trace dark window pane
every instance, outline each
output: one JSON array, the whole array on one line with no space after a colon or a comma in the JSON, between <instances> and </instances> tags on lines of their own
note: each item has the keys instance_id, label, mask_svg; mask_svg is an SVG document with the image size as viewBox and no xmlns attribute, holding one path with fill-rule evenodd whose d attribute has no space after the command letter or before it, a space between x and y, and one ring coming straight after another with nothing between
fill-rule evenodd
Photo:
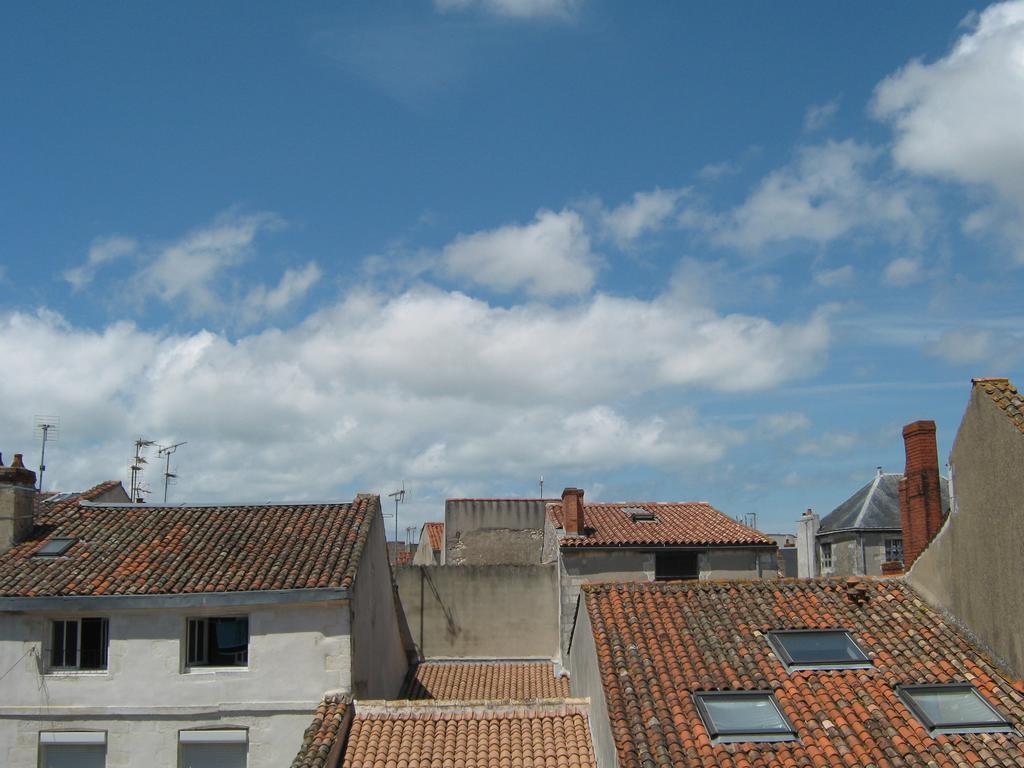
<instances>
[{"instance_id":1,"label":"dark window pane","mask_svg":"<svg viewBox=\"0 0 1024 768\"><path fill-rule=\"evenodd\" d=\"M65 666L65 640L66 622L62 621L52 621L51 652L50 666L55 668Z\"/></svg>"},{"instance_id":2,"label":"dark window pane","mask_svg":"<svg viewBox=\"0 0 1024 768\"><path fill-rule=\"evenodd\" d=\"M655 579L660 580L699 579L698 552L684 552L660 552L655 554Z\"/></svg>"},{"instance_id":3,"label":"dark window pane","mask_svg":"<svg viewBox=\"0 0 1024 768\"><path fill-rule=\"evenodd\" d=\"M107 620L103 618L83 618L81 624L81 646L80 669L105 669L107 665Z\"/></svg>"},{"instance_id":4,"label":"dark window pane","mask_svg":"<svg viewBox=\"0 0 1024 768\"><path fill-rule=\"evenodd\" d=\"M920 690L907 690L906 692L925 716L930 720L932 726L939 728L990 724L997 725L1005 723L1004 719L991 709L972 687L960 688Z\"/></svg>"},{"instance_id":5,"label":"dark window pane","mask_svg":"<svg viewBox=\"0 0 1024 768\"><path fill-rule=\"evenodd\" d=\"M190 665L229 666L244 665L248 663L248 617L216 617L189 620L188 643L188 659Z\"/></svg>"},{"instance_id":6,"label":"dark window pane","mask_svg":"<svg viewBox=\"0 0 1024 768\"><path fill-rule=\"evenodd\" d=\"M807 632L783 632L771 633L770 637L784 650L789 662L796 664L817 664L836 663L841 664L860 663L869 661L846 631L809 631Z\"/></svg>"}]
</instances>

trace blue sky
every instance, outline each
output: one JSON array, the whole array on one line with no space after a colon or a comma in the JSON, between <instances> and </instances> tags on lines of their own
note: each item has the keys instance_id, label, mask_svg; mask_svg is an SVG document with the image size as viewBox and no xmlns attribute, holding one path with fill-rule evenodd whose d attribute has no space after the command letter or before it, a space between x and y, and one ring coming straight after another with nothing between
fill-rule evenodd
<instances>
[{"instance_id":1,"label":"blue sky","mask_svg":"<svg viewBox=\"0 0 1024 768\"><path fill-rule=\"evenodd\" d=\"M1024 3L910 2L856 6L846 3L617 3L589 0L426 0L422 2L7 5L0 26L0 351L9 362L0 383L2 452L38 454L31 426L36 413L61 416L61 438L48 452L47 486L68 489L125 474L134 436L182 442L172 500L324 498L408 485L407 523L439 518L447 495L531 495L542 473L549 493L574 484L595 499L708 500L733 516L756 512L764 529L788 530L808 505L825 514L870 478L875 467L902 468L901 425L920 418L935 418L945 459L975 375L1022 377L1021 296L1024 250Z\"/></svg>"}]
</instances>

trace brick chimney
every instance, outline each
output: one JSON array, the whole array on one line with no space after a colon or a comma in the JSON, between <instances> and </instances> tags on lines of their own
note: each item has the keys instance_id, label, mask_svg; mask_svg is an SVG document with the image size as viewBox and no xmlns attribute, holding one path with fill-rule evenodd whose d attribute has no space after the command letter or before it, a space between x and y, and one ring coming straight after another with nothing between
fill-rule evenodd
<instances>
[{"instance_id":1,"label":"brick chimney","mask_svg":"<svg viewBox=\"0 0 1024 768\"><path fill-rule=\"evenodd\" d=\"M904 568L908 570L938 532L944 520L941 498L941 490L936 437L936 426L934 421L916 421L903 428L906 457L904 477L899 481L899 501L903 534Z\"/></svg>"},{"instance_id":2,"label":"brick chimney","mask_svg":"<svg viewBox=\"0 0 1024 768\"><path fill-rule=\"evenodd\" d=\"M576 488L565 488L562 493L562 517L563 529L566 535L582 535L585 531L584 502L583 503L584 490Z\"/></svg>"},{"instance_id":3,"label":"brick chimney","mask_svg":"<svg viewBox=\"0 0 1024 768\"><path fill-rule=\"evenodd\" d=\"M4 466L0 455L0 551L4 551L28 537L33 525L33 516L36 491L35 487L36 473L24 467L22 454L15 454L11 466Z\"/></svg>"}]
</instances>

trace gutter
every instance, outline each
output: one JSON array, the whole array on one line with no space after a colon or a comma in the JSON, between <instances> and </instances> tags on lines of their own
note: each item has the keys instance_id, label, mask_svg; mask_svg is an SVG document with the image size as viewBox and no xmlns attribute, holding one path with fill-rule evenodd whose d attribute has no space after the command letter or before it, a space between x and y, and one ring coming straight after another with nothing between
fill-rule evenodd
<instances>
[{"instance_id":1,"label":"gutter","mask_svg":"<svg viewBox=\"0 0 1024 768\"><path fill-rule=\"evenodd\" d=\"M274 605L344 601L351 598L349 588L302 588L297 589L167 594L53 596L18 597L6 596L0 598L0 613L12 613L38 611L134 610Z\"/></svg>"},{"instance_id":2,"label":"gutter","mask_svg":"<svg viewBox=\"0 0 1024 768\"><path fill-rule=\"evenodd\" d=\"M610 551L633 550L645 551L650 550L705 551L715 549L749 549L768 550L781 549L775 543L761 544L706 544L680 545L651 543L647 544L601 545L584 545L580 546L564 545L560 541L559 546L562 551L588 551L601 550Z\"/></svg>"}]
</instances>

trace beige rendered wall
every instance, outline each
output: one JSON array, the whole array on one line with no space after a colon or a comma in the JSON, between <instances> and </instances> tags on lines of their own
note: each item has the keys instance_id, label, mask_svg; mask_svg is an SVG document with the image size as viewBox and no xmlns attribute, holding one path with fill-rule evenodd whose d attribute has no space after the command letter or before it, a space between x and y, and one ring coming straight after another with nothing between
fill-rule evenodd
<instances>
[{"instance_id":1,"label":"beige rendered wall","mask_svg":"<svg viewBox=\"0 0 1024 768\"><path fill-rule=\"evenodd\" d=\"M352 681L352 696L359 698L384 699L397 697L407 670L407 658L401 637L391 571L388 561L382 516L378 513L374 519L356 575L351 603Z\"/></svg>"},{"instance_id":2,"label":"beige rendered wall","mask_svg":"<svg viewBox=\"0 0 1024 768\"><path fill-rule=\"evenodd\" d=\"M588 613L585 606L581 605L573 636L573 640L569 655L570 686L573 697L590 697L590 724L597 765L601 768L612 768L618 765L618 758L612 734L592 629Z\"/></svg>"},{"instance_id":3,"label":"beige rendered wall","mask_svg":"<svg viewBox=\"0 0 1024 768\"><path fill-rule=\"evenodd\" d=\"M877 531L869 531L858 534L847 532L818 536L818 543L832 543L833 566L830 570L822 568L822 575L845 576L860 575L881 576L881 566L885 559L884 540L892 538L903 538L900 531L885 532ZM866 562L866 575L862 564L862 560Z\"/></svg>"},{"instance_id":4,"label":"beige rendered wall","mask_svg":"<svg viewBox=\"0 0 1024 768\"><path fill-rule=\"evenodd\" d=\"M939 533L910 569L906 579L928 600L951 613L1019 677L1024 676L1024 507L1024 435L978 386L974 388L955 440L950 459L952 481L953 509Z\"/></svg>"},{"instance_id":5,"label":"beige rendered wall","mask_svg":"<svg viewBox=\"0 0 1024 768\"><path fill-rule=\"evenodd\" d=\"M400 566L395 571L401 602L412 637L422 658L466 657L471 658L557 658L559 653L558 618L557 565L553 564L526 566L508 565L486 566Z\"/></svg>"}]
</instances>

